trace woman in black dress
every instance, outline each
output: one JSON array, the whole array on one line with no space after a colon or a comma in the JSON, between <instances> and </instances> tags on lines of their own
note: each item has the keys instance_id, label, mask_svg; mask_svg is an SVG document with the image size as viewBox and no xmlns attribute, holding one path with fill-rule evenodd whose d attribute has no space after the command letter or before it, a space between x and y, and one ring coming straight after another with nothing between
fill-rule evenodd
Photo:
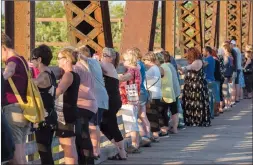
<instances>
[{"instance_id":1,"label":"woman in black dress","mask_svg":"<svg viewBox=\"0 0 253 165\"><path fill-rule=\"evenodd\" d=\"M247 94L246 99L250 99L252 98L253 84L253 49L251 45L247 45L246 48L245 54L246 60L243 71L245 76L246 94Z\"/></svg>"},{"instance_id":2,"label":"woman in black dress","mask_svg":"<svg viewBox=\"0 0 253 165\"><path fill-rule=\"evenodd\" d=\"M186 125L189 126L202 126L206 127L211 125L210 117L209 102L209 96L208 92L207 83L204 77L203 67L204 65L203 61L201 59L201 54L197 48L189 48L189 49L186 55L189 65L185 67L180 67L179 65L179 70L186 72L185 81L182 100L183 102L182 106L184 110L184 120Z\"/></svg>"}]
</instances>

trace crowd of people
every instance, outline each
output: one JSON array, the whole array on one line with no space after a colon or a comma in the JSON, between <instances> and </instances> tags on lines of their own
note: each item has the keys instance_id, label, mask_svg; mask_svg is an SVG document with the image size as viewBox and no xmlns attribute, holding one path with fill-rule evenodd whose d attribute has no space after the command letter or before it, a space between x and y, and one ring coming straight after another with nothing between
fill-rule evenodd
<instances>
[{"instance_id":1,"label":"crowd of people","mask_svg":"<svg viewBox=\"0 0 253 165\"><path fill-rule=\"evenodd\" d=\"M2 60L5 64L5 69L2 74L2 128L6 130L2 136L6 141L13 141L13 145L9 144L1 144L6 152L2 160L15 164L26 164L25 145L28 132L34 131L38 150L42 164L54 164L52 144L54 134L58 138L64 152L64 158L65 164L94 164L94 160L100 159L100 138L103 133L114 145L118 152L108 160L127 160L127 154L137 154L142 152L139 146L152 147L150 143L158 143L161 136L179 133L182 126L194 126L207 127L211 126L211 119L228 110L242 99L252 99L253 77L253 51L251 45L247 45L244 59L234 40L224 42L221 49L216 50L208 46L203 48L202 53L195 47L189 48L185 55L188 65L184 66L178 65L172 55L167 51L160 49L142 54L140 50L136 47L128 49L121 55L112 48L104 47L101 54L91 54L88 46L62 48L57 55L58 67L62 70L59 83L49 66L53 57L52 52L47 45L40 45L32 51L30 62L27 61L14 50L11 39L6 35L2 33ZM8 79L12 79L24 102L27 100L26 95L28 79L25 68L30 66L33 76L32 80L38 87L47 114L43 122L33 125L25 119L21 108L9 83ZM118 126L116 114L121 111L125 135L123 136ZM183 89L181 92L180 75L185 75ZM124 141L127 137L131 139L131 145L126 148Z\"/></svg>"}]
</instances>

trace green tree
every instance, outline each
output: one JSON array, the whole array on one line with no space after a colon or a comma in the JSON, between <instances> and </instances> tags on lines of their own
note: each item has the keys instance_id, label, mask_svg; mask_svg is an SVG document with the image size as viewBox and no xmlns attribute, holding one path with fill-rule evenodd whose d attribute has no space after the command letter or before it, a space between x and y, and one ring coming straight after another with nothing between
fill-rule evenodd
<instances>
[{"instance_id":1,"label":"green tree","mask_svg":"<svg viewBox=\"0 0 253 165\"><path fill-rule=\"evenodd\" d=\"M67 42L67 23L65 22L36 22L35 27L35 38L36 42ZM38 1L40 2L36 2L36 6L35 13L36 18L63 18L65 15L65 10L63 5L62 2L56 1ZM54 57L51 63L51 65L56 65L56 60L57 54L59 50L62 47L54 46L49 47L51 48Z\"/></svg>"}]
</instances>

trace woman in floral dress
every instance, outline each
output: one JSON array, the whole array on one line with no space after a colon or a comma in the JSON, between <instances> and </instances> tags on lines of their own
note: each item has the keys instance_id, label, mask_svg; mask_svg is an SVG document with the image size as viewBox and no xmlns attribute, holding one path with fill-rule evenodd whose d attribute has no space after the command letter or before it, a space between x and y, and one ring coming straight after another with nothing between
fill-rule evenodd
<instances>
[{"instance_id":1,"label":"woman in floral dress","mask_svg":"<svg viewBox=\"0 0 253 165\"><path fill-rule=\"evenodd\" d=\"M209 104L209 100L207 84L206 80L205 80L203 71L204 63L201 59L201 54L197 48L189 48L186 55L187 60L189 64L189 65L185 67L180 67L179 65L179 70L182 72L186 72L185 78L185 82L183 92L183 98L182 96L183 104L182 104L184 111L184 120L186 125L189 126L202 126L207 127L211 125L210 117Z\"/></svg>"}]
</instances>

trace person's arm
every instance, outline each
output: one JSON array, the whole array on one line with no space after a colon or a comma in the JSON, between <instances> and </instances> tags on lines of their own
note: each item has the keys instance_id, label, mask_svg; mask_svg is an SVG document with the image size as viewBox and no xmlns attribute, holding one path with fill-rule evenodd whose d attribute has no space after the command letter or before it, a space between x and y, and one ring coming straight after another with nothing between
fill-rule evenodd
<instances>
[{"instance_id":1,"label":"person's arm","mask_svg":"<svg viewBox=\"0 0 253 165\"><path fill-rule=\"evenodd\" d=\"M118 77L120 82L123 82L128 81L132 79L133 79L133 77L131 73L127 73L123 75L122 74L118 76L120 77Z\"/></svg>"},{"instance_id":2,"label":"person's arm","mask_svg":"<svg viewBox=\"0 0 253 165\"><path fill-rule=\"evenodd\" d=\"M62 94L66 91L73 82L73 76L71 72L68 72L64 74L56 90L56 99Z\"/></svg>"},{"instance_id":3,"label":"person's arm","mask_svg":"<svg viewBox=\"0 0 253 165\"><path fill-rule=\"evenodd\" d=\"M183 67L182 68L183 71L192 70L198 71L202 66L202 62L199 60L194 61L192 64L191 64L187 66Z\"/></svg>"},{"instance_id":4,"label":"person's arm","mask_svg":"<svg viewBox=\"0 0 253 165\"><path fill-rule=\"evenodd\" d=\"M4 79L7 80L7 79L12 77L15 73L16 65L16 63L11 61L10 63L9 61L5 68L3 75Z\"/></svg>"},{"instance_id":5,"label":"person's arm","mask_svg":"<svg viewBox=\"0 0 253 165\"><path fill-rule=\"evenodd\" d=\"M41 86L50 86L50 81L49 77L47 73L42 73L36 78L32 79L36 85L40 87Z\"/></svg>"}]
</instances>

